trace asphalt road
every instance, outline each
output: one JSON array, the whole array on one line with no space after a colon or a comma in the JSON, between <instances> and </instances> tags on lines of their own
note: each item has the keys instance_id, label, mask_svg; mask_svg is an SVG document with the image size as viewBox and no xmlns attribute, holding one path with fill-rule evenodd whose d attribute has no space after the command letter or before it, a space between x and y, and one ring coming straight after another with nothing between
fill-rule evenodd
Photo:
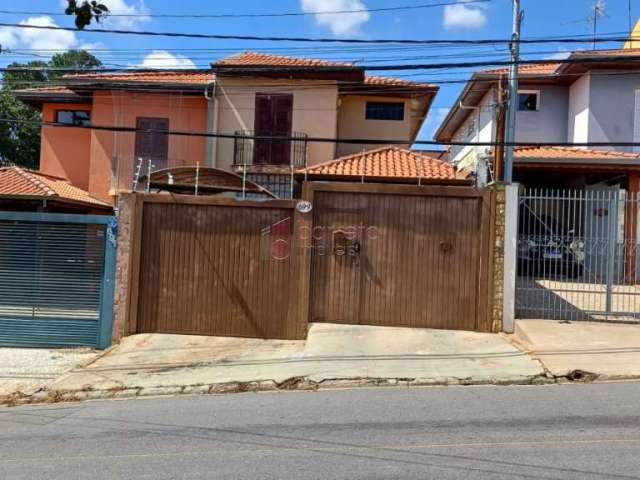
<instances>
[{"instance_id":1,"label":"asphalt road","mask_svg":"<svg viewBox=\"0 0 640 480\"><path fill-rule=\"evenodd\" d=\"M522 387L399 388L185 397L38 406L0 409L0 479L117 479L422 479L640 479L640 383L614 383L610 384Z\"/></svg>"}]
</instances>

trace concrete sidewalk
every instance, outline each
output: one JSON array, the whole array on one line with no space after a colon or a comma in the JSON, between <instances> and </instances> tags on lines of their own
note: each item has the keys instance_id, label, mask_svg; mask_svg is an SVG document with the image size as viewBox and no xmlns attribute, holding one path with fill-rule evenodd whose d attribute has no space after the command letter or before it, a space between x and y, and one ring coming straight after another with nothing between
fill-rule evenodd
<instances>
[{"instance_id":1,"label":"concrete sidewalk","mask_svg":"<svg viewBox=\"0 0 640 480\"><path fill-rule=\"evenodd\" d=\"M573 376L572 372L587 372L587 376L593 376L603 379L630 378L640 377L640 325L631 325L579 322L564 323L550 320L517 320L514 337L515 342L542 362L546 369L555 377Z\"/></svg>"},{"instance_id":2,"label":"concrete sidewalk","mask_svg":"<svg viewBox=\"0 0 640 480\"><path fill-rule=\"evenodd\" d=\"M60 376L81 365L86 365L102 353L88 348L68 349L0 348L0 401L4 398L14 395L29 395L40 389L45 388L57 380Z\"/></svg>"},{"instance_id":3,"label":"concrete sidewalk","mask_svg":"<svg viewBox=\"0 0 640 480\"><path fill-rule=\"evenodd\" d=\"M212 393L234 391L332 387L366 385L492 383L530 383L544 375L541 365L516 348L500 335L455 331L319 324L311 326L307 341L279 341L252 339L146 334L129 337L108 354L85 368L78 369L54 383L48 394L58 399L76 399L180 393ZM46 401L44 392L39 398Z\"/></svg>"}]
</instances>

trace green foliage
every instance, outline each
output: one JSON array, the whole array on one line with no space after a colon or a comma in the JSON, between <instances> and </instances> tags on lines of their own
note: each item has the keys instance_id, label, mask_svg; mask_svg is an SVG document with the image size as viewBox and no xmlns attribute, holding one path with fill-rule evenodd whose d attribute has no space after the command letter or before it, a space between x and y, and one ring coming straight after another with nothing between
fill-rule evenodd
<instances>
[{"instance_id":1,"label":"green foliage","mask_svg":"<svg viewBox=\"0 0 640 480\"><path fill-rule=\"evenodd\" d=\"M2 88L0 92L0 119L13 120L17 122L0 121L0 164L15 164L30 168L37 169L40 149L40 126L41 114L39 110L15 98L13 91L23 89L37 87L49 84L56 84L63 75L84 69L101 67L102 63L95 56L83 50L71 50L64 53L54 55L49 62L33 61L25 64L13 63L8 66L9 70L4 72L2 80ZM45 70L47 67L64 70L58 71Z\"/></svg>"},{"instance_id":2,"label":"green foliage","mask_svg":"<svg viewBox=\"0 0 640 480\"><path fill-rule=\"evenodd\" d=\"M68 0L68 6L64 12L68 15L75 15L75 24L78 29L82 30L94 20L98 23L107 16L108 16L109 10L107 6L94 0L87 0L79 2L76 0Z\"/></svg>"}]
</instances>

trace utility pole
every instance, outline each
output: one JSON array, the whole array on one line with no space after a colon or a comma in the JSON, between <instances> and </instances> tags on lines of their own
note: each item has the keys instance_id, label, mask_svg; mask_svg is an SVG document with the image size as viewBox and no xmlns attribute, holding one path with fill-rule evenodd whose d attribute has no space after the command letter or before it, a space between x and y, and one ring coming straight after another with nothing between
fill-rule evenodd
<instances>
[{"instance_id":1,"label":"utility pole","mask_svg":"<svg viewBox=\"0 0 640 480\"><path fill-rule=\"evenodd\" d=\"M510 46L509 91L505 138L505 154L504 179L505 183L512 183L514 146L512 145L515 141L516 121L516 117L518 105L518 70L520 39L521 24L523 16L520 6L520 0L512 0L513 16L513 26L512 41Z\"/></svg>"}]
</instances>

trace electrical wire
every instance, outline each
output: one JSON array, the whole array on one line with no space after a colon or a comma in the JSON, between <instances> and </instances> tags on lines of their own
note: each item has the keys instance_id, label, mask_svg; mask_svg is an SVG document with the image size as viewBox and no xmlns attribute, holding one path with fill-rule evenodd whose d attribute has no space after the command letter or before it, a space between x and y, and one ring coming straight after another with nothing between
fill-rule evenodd
<instances>
[{"instance_id":1,"label":"electrical wire","mask_svg":"<svg viewBox=\"0 0 640 480\"><path fill-rule=\"evenodd\" d=\"M307 137L304 141L314 143L351 144L370 145L384 144L393 145L405 145L409 143L417 145L473 146L552 147L640 147L640 142L511 142L477 142L439 141L416 140L412 142L405 140L372 139L368 138L361 139L357 138L340 139L324 137ZM191 131L150 129L143 129L135 127L127 127L96 125L71 125L45 121L37 121L0 118L1 123L25 124L64 128L70 128L125 133L150 133L188 137L196 137L230 139L287 141L301 141L298 137L214 133Z\"/></svg>"},{"instance_id":2,"label":"electrical wire","mask_svg":"<svg viewBox=\"0 0 640 480\"><path fill-rule=\"evenodd\" d=\"M233 14L155 14L149 13L127 14L121 14L107 13L106 18L112 17L135 18L171 18L176 19L180 18L191 19L214 19L251 18L290 17L342 14L365 13L378 13L415 10L432 8L459 4L458 0L445 2L414 5L408 5L392 7L371 8L344 10L334 10L306 12L255 13ZM62 16L67 16L67 14L58 12L28 11L0 10L0 14L31 15ZM465 4L471 4L490 3L492 0L466 0Z\"/></svg>"},{"instance_id":3,"label":"electrical wire","mask_svg":"<svg viewBox=\"0 0 640 480\"><path fill-rule=\"evenodd\" d=\"M166 37L227 40L242 40L280 42L334 43L371 44L412 44L449 45L453 44L464 45L491 44L512 44L514 39L478 39L474 40L458 39L369 39L347 38L325 38L262 36L209 34L178 32L166 32L135 30L92 28L81 31L85 33L96 33L143 36L162 36ZM600 38L587 40L583 38L569 37L548 37L536 39L524 38L515 41L521 44L565 43L620 42L627 41L630 37ZM31 25L1 22L0 27L7 27L25 29L79 32L77 28L46 25Z\"/></svg>"}]
</instances>

